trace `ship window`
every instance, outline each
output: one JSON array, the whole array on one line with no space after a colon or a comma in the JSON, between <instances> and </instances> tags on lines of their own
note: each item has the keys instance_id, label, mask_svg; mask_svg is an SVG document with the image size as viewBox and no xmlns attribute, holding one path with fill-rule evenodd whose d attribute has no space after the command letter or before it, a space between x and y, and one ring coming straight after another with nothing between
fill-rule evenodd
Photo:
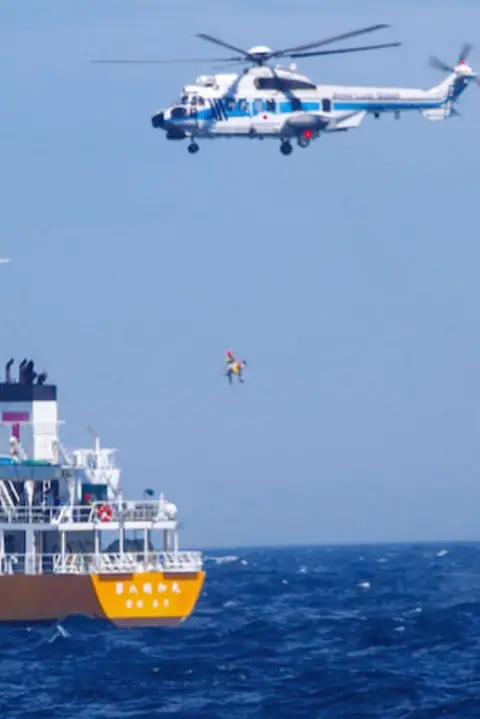
<instances>
[{"instance_id":1,"label":"ship window","mask_svg":"<svg viewBox=\"0 0 480 719\"><path fill-rule=\"evenodd\" d=\"M263 110L263 100L260 100L258 99L254 101L254 111L258 113L261 113Z\"/></svg>"},{"instance_id":2,"label":"ship window","mask_svg":"<svg viewBox=\"0 0 480 719\"><path fill-rule=\"evenodd\" d=\"M226 97L228 98L225 98L225 104L227 111L233 111L235 108L235 98L230 97Z\"/></svg>"},{"instance_id":3,"label":"ship window","mask_svg":"<svg viewBox=\"0 0 480 719\"><path fill-rule=\"evenodd\" d=\"M296 98L292 98L291 101L291 110L294 111L299 111L302 109L302 105L301 101Z\"/></svg>"},{"instance_id":4,"label":"ship window","mask_svg":"<svg viewBox=\"0 0 480 719\"><path fill-rule=\"evenodd\" d=\"M331 112L331 100L329 99L322 99L322 110L325 112Z\"/></svg>"},{"instance_id":5,"label":"ship window","mask_svg":"<svg viewBox=\"0 0 480 719\"><path fill-rule=\"evenodd\" d=\"M198 107L199 106L203 106L205 105L205 101L204 98L199 96L197 100Z\"/></svg>"},{"instance_id":6,"label":"ship window","mask_svg":"<svg viewBox=\"0 0 480 719\"><path fill-rule=\"evenodd\" d=\"M266 111L274 113L276 110L276 104L274 100L267 100L266 105Z\"/></svg>"},{"instance_id":7,"label":"ship window","mask_svg":"<svg viewBox=\"0 0 480 719\"><path fill-rule=\"evenodd\" d=\"M288 91L295 90L315 90L317 85L303 80L286 78L275 76L277 77L261 77L255 79L255 85L257 89L266 90Z\"/></svg>"},{"instance_id":8,"label":"ship window","mask_svg":"<svg viewBox=\"0 0 480 719\"><path fill-rule=\"evenodd\" d=\"M188 100L188 95L182 95L180 103L184 105L187 104Z\"/></svg>"},{"instance_id":9,"label":"ship window","mask_svg":"<svg viewBox=\"0 0 480 719\"><path fill-rule=\"evenodd\" d=\"M238 108L240 112L244 113L248 112L248 104L247 100L242 98L238 102Z\"/></svg>"}]
</instances>

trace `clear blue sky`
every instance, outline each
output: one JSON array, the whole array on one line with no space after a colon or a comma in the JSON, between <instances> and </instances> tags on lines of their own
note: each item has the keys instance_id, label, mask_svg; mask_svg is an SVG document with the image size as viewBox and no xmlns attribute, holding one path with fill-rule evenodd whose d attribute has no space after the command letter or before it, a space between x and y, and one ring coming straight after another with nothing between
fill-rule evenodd
<instances>
[{"instance_id":1,"label":"clear blue sky","mask_svg":"<svg viewBox=\"0 0 480 719\"><path fill-rule=\"evenodd\" d=\"M224 141L204 143L198 156L189 156L184 143L170 143L149 125L152 113L176 99L182 87L210 66L102 66L89 64L96 57L168 57L214 55L216 50L192 36L205 31L245 47L261 43L280 48L379 22L392 23L392 29L377 33L375 42L404 41L404 47L371 54L304 61L301 68L319 82L430 87L443 77L427 65L431 53L452 64L464 40L476 41L480 22L479 0L392 3L350 0L339 7L310 0L215 0L211 2L140 0L4 0L0 9L1 160L2 214L0 250L15 261L2 269L0 321L4 357L31 354L43 362L58 385L67 444L85 445L83 426L89 422L100 432L104 443L118 447L125 486L131 497L151 485L180 506L188 546L305 542L471 538L480 536L479 118L480 92L473 86L459 104L465 117L432 124L418 115L369 121L351 133L322 138L311 147L284 158L275 142ZM224 348L230 347L250 361L245 386L229 388L221 374ZM480 45L470 59L480 70Z\"/></svg>"}]
</instances>

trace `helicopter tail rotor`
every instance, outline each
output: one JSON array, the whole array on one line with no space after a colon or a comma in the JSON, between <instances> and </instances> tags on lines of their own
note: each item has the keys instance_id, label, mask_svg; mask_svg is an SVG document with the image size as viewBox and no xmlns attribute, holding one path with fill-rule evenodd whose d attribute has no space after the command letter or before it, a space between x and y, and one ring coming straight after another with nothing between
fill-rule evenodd
<instances>
[{"instance_id":1,"label":"helicopter tail rotor","mask_svg":"<svg viewBox=\"0 0 480 719\"><path fill-rule=\"evenodd\" d=\"M471 52L473 45L465 42L460 52L455 66L451 66L434 56L430 57L429 65L435 69L462 77L469 78L479 86L480 86L480 78L476 75L468 65L466 61Z\"/></svg>"}]
</instances>

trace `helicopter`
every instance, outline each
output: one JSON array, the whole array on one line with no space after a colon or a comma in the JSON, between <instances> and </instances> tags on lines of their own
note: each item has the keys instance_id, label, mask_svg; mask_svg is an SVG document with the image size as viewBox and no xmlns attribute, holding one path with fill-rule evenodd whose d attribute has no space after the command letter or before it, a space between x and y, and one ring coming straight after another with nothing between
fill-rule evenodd
<instances>
[{"instance_id":1,"label":"helicopter","mask_svg":"<svg viewBox=\"0 0 480 719\"><path fill-rule=\"evenodd\" d=\"M239 64L246 65L241 72L218 73L198 76L194 83L183 87L178 102L155 113L151 119L152 128L164 130L167 140L189 140L188 150L192 155L198 152L200 139L238 138L279 140L281 154L292 154L292 141L296 141L299 147L306 148L325 133L344 132L359 127L368 114L378 119L385 113L393 113L397 120L403 111L418 111L429 121L442 120L459 114L454 105L472 80L480 85L480 80L466 61L473 46L465 42L453 67L434 57L430 58L430 65L449 74L442 82L429 89L363 86L318 85L305 74L298 72L296 64L271 66L268 62L282 58L297 59L374 50L401 46L401 42L323 50L316 49L322 46L389 27L385 24L377 24L318 41L275 51L266 46L257 46L244 50L202 32L197 37L237 53L234 57L202 59L208 62L233 66ZM144 63L199 62L199 59L184 60L94 60L105 63Z\"/></svg>"}]
</instances>

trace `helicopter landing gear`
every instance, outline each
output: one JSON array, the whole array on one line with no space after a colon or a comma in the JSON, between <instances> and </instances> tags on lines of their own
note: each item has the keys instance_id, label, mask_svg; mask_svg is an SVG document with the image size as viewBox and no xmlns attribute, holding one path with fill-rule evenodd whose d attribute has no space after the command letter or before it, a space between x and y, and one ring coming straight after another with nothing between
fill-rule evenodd
<instances>
[{"instance_id":1,"label":"helicopter landing gear","mask_svg":"<svg viewBox=\"0 0 480 719\"><path fill-rule=\"evenodd\" d=\"M188 147L188 151L190 154L194 154L198 152L200 148L199 147L195 142L192 142Z\"/></svg>"},{"instance_id":2,"label":"helicopter landing gear","mask_svg":"<svg viewBox=\"0 0 480 719\"><path fill-rule=\"evenodd\" d=\"M280 150L283 155L290 155L293 149L291 143L288 141L282 141L280 148Z\"/></svg>"}]
</instances>

